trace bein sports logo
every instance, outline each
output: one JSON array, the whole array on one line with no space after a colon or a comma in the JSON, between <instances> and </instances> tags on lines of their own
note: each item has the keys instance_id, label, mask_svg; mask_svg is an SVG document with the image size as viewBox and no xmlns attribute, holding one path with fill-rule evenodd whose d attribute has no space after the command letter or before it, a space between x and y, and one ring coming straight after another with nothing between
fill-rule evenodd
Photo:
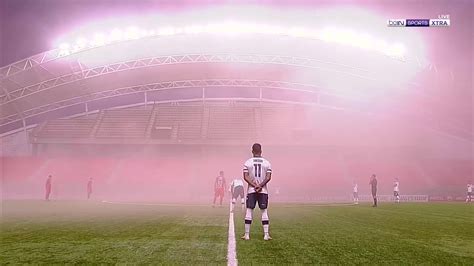
<instances>
[{"instance_id":1,"label":"bein sports logo","mask_svg":"<svg viewBox=\"0 0 474 266\"><path fill-rule=\"evenodd\" d=\"M440 15L439 14L438 19L389 19L387 22L387 26L390 27L449 27L450 25L450 16L448 15Z\"/></svg>"}]
</instances>

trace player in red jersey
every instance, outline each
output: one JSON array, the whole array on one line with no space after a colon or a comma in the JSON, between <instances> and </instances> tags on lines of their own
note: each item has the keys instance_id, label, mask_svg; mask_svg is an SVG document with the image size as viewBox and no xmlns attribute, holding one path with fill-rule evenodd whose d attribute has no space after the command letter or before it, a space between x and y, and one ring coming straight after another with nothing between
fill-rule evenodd
<instances>
[{"instance_id":1,"label":"player in red jersey","mask_svg":"<svg viewBox=\"0 0 474 266\"><path fill-rule=\"evenodd\" d=\"M224 171L220 171L218 177L216 177L214 186L214 190L215 194L214 193L213 207L215 207L216 201L217 198L220 197L220 206L222 206L222 203L224 195L224 191L226 186L226 182L224 176Z\"/></svg>"}]
</instances>

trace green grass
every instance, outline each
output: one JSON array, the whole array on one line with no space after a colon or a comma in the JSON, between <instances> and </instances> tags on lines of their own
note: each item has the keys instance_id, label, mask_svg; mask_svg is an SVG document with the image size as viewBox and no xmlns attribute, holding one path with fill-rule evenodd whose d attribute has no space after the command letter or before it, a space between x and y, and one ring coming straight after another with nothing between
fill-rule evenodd
<instances>
[{"instance_id":1,"label":"green grass","mask_svg":"<svg viewBox=\"0 0 474 266\"><path fill-rule=\"evenodd\" d=\"M280 265L285 264L385 264L398 265L402 264L451 265L474 265L474 206L460 203L444 204L419 203L403 204L383 203L377 208L373 208L369 205L349 206L280 205L275 207L271 206L269 211L270 221L270 231L273 238L272 242L264 241L260 219L260 212L255 212L256 218L252 226L250 241L239 240L237 246L239 263L243 265L268 263ZM236 225L237 236L244 233L243 223L239 221ZM244 219L240 215L238 220Z\"/></svg>"},{"instance_id":2,"label":"green grass","mask_svg":"<svg viewBox=\"0 0 474 266\"><path fill-rule=\"evenodd\" d=\"M16 263L55 264L73 263L78 264L137 264L226 265L228 208L212 208L208 206L167 206L117 205L94 202L80 202L4 201L1 223L0 264ZM239 210L235 212L238 261L240 265L261 264L378 264L474 265L474 204L453 203L401 204L383 203L377 208L372 208L368 205L350 206L328 206L287 204L274 204L270 206L271 232L274 241L263 241L259 210L255 210L250 242L238 239L243 233L243 212Z\"/></svg>"},{"instance_id":3,"label":"green grass","mask_svg":"<svg viewBox=\"0 0 474 266\"><path fill-rule=\"evenodd\" d=\"M114 264L118 263L149 264L179 264L183 265L202 264L225 264L227 251L227 233L228 213L223 209L213 209L207 206L197 207L183 207L116 205L88 202L48 202L21 201L17 202L4 202L0 250L0 263L32 263L55 264L73 263L80 264Z\"/></svg>"}]
</instances>

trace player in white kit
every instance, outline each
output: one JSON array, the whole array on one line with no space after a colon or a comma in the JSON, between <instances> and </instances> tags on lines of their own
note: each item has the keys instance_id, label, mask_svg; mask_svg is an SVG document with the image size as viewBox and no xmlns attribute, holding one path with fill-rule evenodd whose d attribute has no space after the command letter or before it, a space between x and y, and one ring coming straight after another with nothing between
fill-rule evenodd
<instances>
[{"instance_id":1,"label":"player in white kit","mask_svg":"<svg viewBox=\"0 0 474 266\"><path fill-rule=\"evenodd\" d=\"M229 190L232 196L231 209L232 213L234 210L236 201L239 196L240 196L242 209L244 209L244 202L245 204L244 195L244 182L241 180L243 179L234 179L231 183L230 188Z\"/></svg>"},{"instance_id":2,"label":"player in white kit","mask_svg":"<svg viewBox=\"0 0 474 266\"><path fill-rule=\"evenodd\" d=\"M267 184L271 179L272 170L270 162L261 157L262 149L260 144L256 143L252 147L252 151L253 157L247 160L244 164L243 173L244 179L248 184L246 204L245 227L245 233L242 239L249 240L250 232L250 228L252 221L253 210L257 203L261 211L262 219L261 219L264 232L264 240L270 240L272 239L269 234L269 219L267 210L268 204L268 193Z\"/></svg>"},{"instance_id":3,"label":"player in white kit","mask_svg":"<svg viewBox=\"0 0 474 266\"><path fill-rule=\"evenodd\" d=\"M393 192L394 198L395 196L395 201L398 203L400 203L399 186L399 182L398 178L395 178Z\"/></svg>"},{"instance_id":4,"label":"player in white kit","mask_svg":"<svg viewBox=\"0 0 474 266\"><path fill-rule=\"evenodd\" d=\"M472 182L469 182L467 185L467 193L466 202L471 202L473 197L473 193L472 191L473 187Z\"/></svg>"},{"instance_id":5,"label":"player in white kit","mask_svg":"<svg viewBox=\"0 0 474 266\"><path fill-rule=\"evenodd\" d=\"M358 185L355 181L354 183L353 188L353 200L354 204L356 204L357 205L359 200L358 197Z\"/></svg>"}]
</instances>

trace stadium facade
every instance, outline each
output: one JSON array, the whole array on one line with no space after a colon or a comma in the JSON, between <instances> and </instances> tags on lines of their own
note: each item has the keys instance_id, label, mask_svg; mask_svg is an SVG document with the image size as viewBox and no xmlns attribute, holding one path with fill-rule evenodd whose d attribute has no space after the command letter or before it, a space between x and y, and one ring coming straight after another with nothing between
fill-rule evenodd
<instances>
[{"instance_id":1,"label":"stadium facade","mask_svg":"<svg viewBox=\"0 0 474 266\"><path fill-rule=\"evenodd\" d=\"M76 53L64 54L58 49L45 52L1 68L0 129L2 136L2 158L20 164L15 157L20 155L34 161L35 156L62 154L75 155L140 151L153 154L186 153L189 158L205 155L217 157L238 146L239 153L228 155L238 161L247 151L249 144L258 141L263 143L276 162L285 162L289 156L303 155L314 160L303 162L308 169L318 162L325 169L338 169L314 174L339 176L330 184L314 184L319 187L340 186L354 175L365 176L372 171L395 175L404 175L416 180L413 192L438 186L440 182L455 186L463 184L472 172L473 126L435 114L443 103L430 94L430 87L449 86L441 76L448 75L431 64L421 64L415 57L395 58L372 51L316 40L302 40L298 37L257 35L224 37L204 33L147 37L86 49Z\"/></svg>"}]
</instances>

